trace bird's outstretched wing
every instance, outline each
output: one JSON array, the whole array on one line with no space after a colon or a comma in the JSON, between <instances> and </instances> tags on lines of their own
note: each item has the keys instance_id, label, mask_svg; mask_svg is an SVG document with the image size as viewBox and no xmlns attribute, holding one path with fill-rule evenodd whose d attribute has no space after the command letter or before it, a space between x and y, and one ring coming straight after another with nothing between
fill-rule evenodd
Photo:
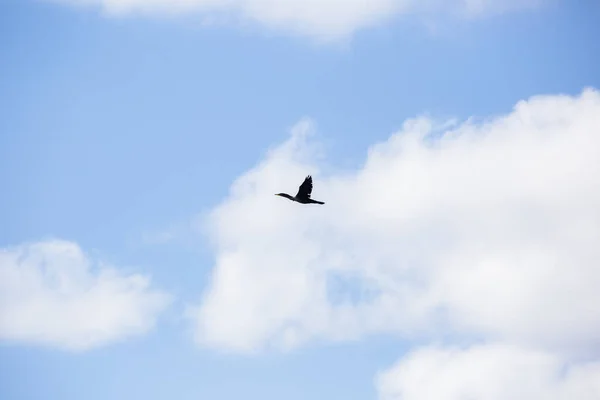
<instances>
[{"instance_id":1,"label":"bird's outstretched wing","mask_svg":"<svg viewBox=\"0 0 600 400\"><path fill-rule=\"evenodd\" d=\"M307 176L303 182L299 187L298 193L297 193L296 197L299 198L309 199L311 195L313 186L312 179L311 175Z\"/></svg>"}]
</instances>

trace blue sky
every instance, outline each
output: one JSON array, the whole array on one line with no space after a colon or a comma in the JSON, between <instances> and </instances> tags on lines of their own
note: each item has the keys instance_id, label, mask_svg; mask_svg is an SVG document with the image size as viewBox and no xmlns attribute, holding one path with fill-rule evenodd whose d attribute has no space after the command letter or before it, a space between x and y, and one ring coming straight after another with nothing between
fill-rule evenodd
<instances>
[{"instance_id":1,"label":"blue sky","mask_svg":"<svg viewBox=\"0 0 600 400\"><path fill-rule=\"evenodd\" d=\"M312 35L265 27L261 22L200 25L202 10L169 17L162 9L147 13L131 12L116 16L90 7L60 1L4 0L0 6L0 214L0 246L7 255L33 243L62 239L79 247L89 259L111 264L122 274L151 275L151 288L169 295L155 322L132 335L115 336L80 352L58 346L72 339L70 318L55 341L44 341L56 319L13 329L9 317L0 326L0 396L4 399L165 399L224 399L389 398L373 378L430 338L397 328L409 320L388 326L374 322L344 337L345 325L330 327L290 311L278 310L310 333L291 350L259 350L277 341L277 330L253 296L261 290L276 303L278 290L260 287L253 265L267 263L252 251L251 236L272 235L273 250L287 248L273 224L320 218L328 221L317 234L338 238L327 248L343 253L356 237L326 214L346 197L333 190L346 184L343 177L364 169L369 148L403 129L405 120L422 116L436 120L498 117L512 113L514 105L535 96L570 95L575 103L585 88L600 88L599 2L543 1L534 8L466 18L434 11L427 15L398 13L364 28L358 27L341 42L321 42ZM212 284L213 273L229 268L220 263L231 247L245 269L241 282L254 288L240 291L236 300L256 307L238 309L220 294L238 287ZM281 146L301 118L310 118L326 156L307 160ZM315 175L314 198L327 202L322 209L297 209L282 200L273 204L272 193L295 190L305 175ZM526 347L511 329L489 327L464 334L462 321L441 336L488 336ZM211 316L201 321L209 335L193 334L196 325L185 318L187 305L199 303L212 286L216 297L206 306ZM598 231L597 206L586 203L590 237L573 239L597 266L597 251L588 243ZM572 190L592 189L598 170L592 153L579 164L573 160L574 175L587 177ZM543 127L566 120L594 127L594 117L583 111L550 121ZM266 223L243 219L253 212L256 193L268 193L260 210ZM302 304L316 314L325 308L308 300L313 290L308 277ZM17 301L5 282L2 309L8 315ZM534 103L529 115L547 118L570 107L557 106L547 113ZM546 180L557 200L567 181L554 176ZM566 334L558 341L586 349L589 343L578 336ZM543 243L544 234L532 227L520 243ZM517 141L498 157L506 162L525 145ZM582 207L565 201L546 207L564 216L567 205ZM402 263L434 263L430 258L416 254ZM24 265L4 260L5 277ZM438 239L424 224L421 244ZM390 243L413 235L385 231ZM376 246L350 258L371 260L368 252L385 251ZM237 351L236 342L260 349L251 354ZM581 329L592 331L600 325L583 317ZM561 360L570 359L550 346L542 350ZM217 215L209 228L199 226L212 211ZM231 185L243 175L238 194L230 194ZM300 269L310 265L336 262L326 259L299 264ZM452 186L469 185L452 175L448 179ZM541 155L545 169L552 172L553 162ZM355 225L377 217L367 212ZM254 310L249 323L238 315ZM278 275L283 281L296 275L289 271ZM87 319L99 310L83 308ZM245 331L258 335L255 340L242 337ZM598 143L584 135L579 143ZM362 205L369 210L387 205ZM406 399L421 399L413 391ZM597 361L597 353L583 351Z\"/></svg>"}]
</instances>

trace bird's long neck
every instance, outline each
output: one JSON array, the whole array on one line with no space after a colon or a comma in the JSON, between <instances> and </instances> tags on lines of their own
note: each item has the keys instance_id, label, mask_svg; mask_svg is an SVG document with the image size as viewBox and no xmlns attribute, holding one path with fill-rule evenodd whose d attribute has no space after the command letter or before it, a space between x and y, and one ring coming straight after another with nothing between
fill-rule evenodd
<instances>
[{"instance_id":1,"label":"bird's long neck","mask_svg":"<svg viewBox=\"0 0 600 400\"><path fill-rule=\"evenodd\" d=\"M292 196L286 193L280 193L282 194L278 194L281 196L287 198L291 200L295 200L296 199Z\"/></svg>"}]
</instances>

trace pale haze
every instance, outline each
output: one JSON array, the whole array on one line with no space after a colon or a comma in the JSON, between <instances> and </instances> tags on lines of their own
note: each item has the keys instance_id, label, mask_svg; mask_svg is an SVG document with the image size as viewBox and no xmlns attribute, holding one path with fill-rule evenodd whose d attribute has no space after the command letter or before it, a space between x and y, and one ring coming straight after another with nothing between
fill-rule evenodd
<instances>
[{"instance_id":1,"label":"pale haze","mask_svg":"<svg viewBox=\"0 0 600 400\"><path fill-rule=\"evenodd\" d=\"M531 0L427 0L320 1L280 0L7 0L0 9L0 183L0 399L174 399L573 400L600 400L600 93L600 3L593 1ZM294 193L309 174L313 179L312 197L326 204L300 204L273 194Z\"/></svg>"}]
</instances>

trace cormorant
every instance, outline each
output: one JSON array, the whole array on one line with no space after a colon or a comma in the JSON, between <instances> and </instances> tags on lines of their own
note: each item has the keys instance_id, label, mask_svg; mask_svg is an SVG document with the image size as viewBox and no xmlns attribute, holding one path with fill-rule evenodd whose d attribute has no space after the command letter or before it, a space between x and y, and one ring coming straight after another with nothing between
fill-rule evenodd
<instances>
[{"instance_id":1,"label":"cormorant","mask_svg":"<svg viewBox=\"0 0 600 400\"><path fill-rule=\"evenodd\" d=\"M324 204L324 202L314 200L310 198L312 191L313 185L312 178L309 174L305 179L299 187L298 193L294 197L286 193L279 193L274 195L287 198L293 201L298 202L302 204Z\"/></svg>"}]
</instances>

